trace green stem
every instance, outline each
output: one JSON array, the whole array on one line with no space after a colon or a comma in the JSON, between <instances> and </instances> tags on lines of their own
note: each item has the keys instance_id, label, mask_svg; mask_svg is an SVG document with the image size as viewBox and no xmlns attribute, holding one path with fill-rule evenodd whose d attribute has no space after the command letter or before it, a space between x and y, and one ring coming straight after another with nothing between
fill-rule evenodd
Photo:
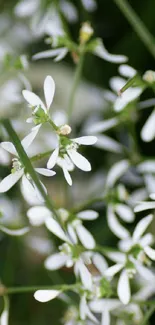
<instances>
[{"instance_id":1,"label":"green stem","mask_svg":"<svg viewBox=\"0 0 155 325\"><path fill-rule=\"evenodd\" d=\"M59 130L59 126L58 128L55 123L50 119L48 121L52 127L54 131L58 131Z\"/></svg>"},{"instance_id":2,"label":"green stem","mask_svg":"<svg viewBox=\"0 0 155 325\"><path fill-rule=\"evenodd\" d=\"M148 321L154 312L155 310L155 305L151 306L147 312L146 312L142 322L141 325L145 325L148 324Z\"/></svg>"},{"instance_id":3,"label":"green stem","mask_svg":"<svg viewBox=\"0 0 155 325\"><path fill-rule=\"evenodd\" d=\"M137 34L141 40L145 45L155 59L155 39L146 27L142 20L139 17L135 12L128 2L127 0L113 0L122 12L126 18Z\"/></svg>"},{"instance_id":4,"label":"green stem","mask_svg":"<svg viewBox=\"0 0 155 325\"><path fill-rule=\"evenodd\" d=\"M49 151L47 151L43 153L38 154L34 156L33 155L30 159L32 163L33 162L40 160L49 156L53 153L52 152L50 149Z\"/></svg>"},{"instance_id":5,"label":"green stem","mask_svg":"<svg viewBox=\"0 0 155 325\"><path fill-rule=\"evenodd\" d=\"M84 60L84 53L81 53L80 56L78 63L76 67L76 69L75 73L72 87L70 96L69 100L68 111L67 109L68 113L68 120L70 120L71 116L73 111L75 98L76 92L80 79L82 71Z\"/></svg>"},{"instance_id":6,"label":"green stem","mask_svg":"<svg viewBox=\"0 0 155 325\"><path fill-rule=\"evenodd\" d=\"M55 209L54 205L51 201L49 197L46 193L35 171L29 158L24 150L18 137L11 124L9 120L5 119L4 118L1 122L5 128L12 141L14 144L21 161L23 165L26 169L26 171L31 177L34 183L38 189L42 196L48 209L52 211L55 218L56 219L60 222L59 217Z\"/></svg>"},{"instance_id":7,"label":"green stem","mask_svg":"<svg viewBox=\"0 0 155 325\"><path fill-rule=\"evenodd\" d=\"M23 293L34 292L38 290L59 290L64 292L65 291L75 290L75 289L79 288L80 284L76 283L78 284L68 285L64 284L62 285L44 286L29 286L27 287L23 286L19 287L15 287L5 288L4 286L3 290L0 290L0 295L13 294Z\"/></svg>"}]
</instances>

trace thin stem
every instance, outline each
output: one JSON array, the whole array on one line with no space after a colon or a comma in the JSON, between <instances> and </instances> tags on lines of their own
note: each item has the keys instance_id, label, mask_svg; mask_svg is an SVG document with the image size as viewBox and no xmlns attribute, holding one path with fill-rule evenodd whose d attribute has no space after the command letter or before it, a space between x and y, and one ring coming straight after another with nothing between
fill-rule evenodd
<instances>
[{"instance_id":1,"label":"thin stem","mask_svg":"<svg viewBox=\"0 0 155 325\"><path fill-rule=\"evenodd\" d=\"M154 312L155 310L155 304L153 307L152 305L146 313L141 324L141 325L145 325L148 324L148 321Z\"/></svg>"},{"instance_id":2,"label":"thin stem","mask_svg":"<svg viewBox=\"0 0 155 325\"><path fill-rule=\"evenodd\" d=\"M43 153L38 154L34 156L33 156L30 158L31 162L34 162L42 159L47 157L52 154L52 151L50 150L48 151L47 151Z\"/></svg>"},{"instance_id":3,"label":"thin stem","mask_svg":"<svg viewBox=\"0 0 155 325\"><path fill-rule=\"evenodd\" d=\"M84 53L81 53L80 56L79 60L77 64L75 73L72 87L70 96L69 100L68 111L67 109L68 113L68 120L70 120L71 116L73 111L75 98L76 92L80 79L83 66L84 60Z\"/></svg>"},{"instance_id":4,"label":"thin stem","mask_svg":"<svg viewBox=\"0 0 155 325\"><path fill-rule=\"evenodd\" d=\"M58 131L59 130L59 126L58 128L55 123L50 119L48 121L49 123L52 127L54 131Z\"/></svg>"},{"instance_id":5,"label":"thin stem","mask_svg":"<svg viewBox=\"0 0 155 325\"><path fill-rule=\"evenodd\" d=\"M65 292L63 291L68 291L77 289L77 288L81 285L77 283L77 284L68 285L64 284L62 285L44 286L32 286L24 287L26 286L16 287L5 288L2 290L0 290L0 295L13 294L23 293L34 292L38 290L59 290Z\"/></svg>"},{"instance_id":6,"label":"thin stem","mask_svg":"<svg viewBox=\"0 0 155 325\"><path fill-rule=\"evenodd\" d=\"M49 197L46 193L35 171L29 158L24 150L18 137L11 124L9 120L5 119L4 118L1 122L5 128L12 141L14 144L19 156L21 161L23 165L26 169L26 171L31 177L34 183L38 189L42 196L48 209L50 209L53 213L56 219L60 222L59 217L56 210L55 209L54 205L51 201Z\"/></svg>"},{"instance_id":7,"label":"thin stem","mask_svg":"<svg viewBox=\"0 0 155 325\"><path fill-rule=\"evenodd\" d=\"M154 58L155 58L155 39L146 27L142 20L139 17L135 12L128 2L127 0L113 0L122 12L126 18L137 34L141 40L145 45Z\"/></svg>"}]
</instances>

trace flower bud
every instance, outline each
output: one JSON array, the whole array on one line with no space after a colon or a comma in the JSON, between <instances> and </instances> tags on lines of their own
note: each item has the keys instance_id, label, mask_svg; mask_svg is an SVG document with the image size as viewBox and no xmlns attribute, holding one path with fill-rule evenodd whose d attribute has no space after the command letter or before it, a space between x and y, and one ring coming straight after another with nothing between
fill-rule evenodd
<instances>
[{"instance_id":1,"label":"flower bud","mask_svg":"<svg viewBox=\"0 0 155 325\"><path fill-rule=\"evenodd\" d=\"M81 28L80 31L80 42L81 44L85 44L90 38L93 34L94 32L93 28L91 27L90 23L86 22L84 23L83 23Z\"/></svg>"},{"instance_id":2,"label":"flower bud","mask_svg":"<svg viewBox=\"0 0 155 325\"><path fill-rule=\"evenodd\" d=\"M145 72L143 76L143 80L151 84L155 82L155 71L149 70Z\"/></svg>"},{"instance_id":3,"label":"flower bud","mask_svg":"<svg viewBox=\"0 0 155 325\"><path fill-rule=\"evenodd\" d=\"M66 124L64 125L63 125L59 128L58 133L58 134L62 135L66 135L70 134L72 130L70 126Z\"/></svg>"}]
</instances>

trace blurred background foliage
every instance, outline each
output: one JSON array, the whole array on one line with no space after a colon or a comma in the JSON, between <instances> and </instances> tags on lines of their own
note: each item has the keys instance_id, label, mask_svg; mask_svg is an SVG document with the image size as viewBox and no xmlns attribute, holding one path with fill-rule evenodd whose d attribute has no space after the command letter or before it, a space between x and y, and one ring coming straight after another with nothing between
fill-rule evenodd
<instances>
[{"instance_id":1,"label":"blurred background foliage","mask_svg":"<svg viewBox=\"0 0 155 325\"><path fill-rule=\"evenodd\" d=\"M149 69L154 70L155 66L154 59L120 11L113 0L97 0L97 8L93 13L89 13L84 9L79 0L69 0L77 7L79 15L79 21L73 24L68 24L69 30L74 40L78 39L79 29L82 22L86 21L90 21L95 31L95 36L102 38L107 49L112 53L125 54L129 59L129 64L142 73ZM36 245L42 245L37 241L31 245L32 236L45 236L44 229L32 229L31 235L24 239L4 236L2 233L0 236L0 254L1 258L0 269L0 276L5 286L58 284L62 282L72 283L74 279L72 272L65 269L55 272L49 272L44 269L43 262L45 258L54 248L46 242L45 247L41 253ZM10 325L26 325L61 324L61 319L67 303L56 299L43 305L35 301L31 293L22 294L12 295L10 307ZM49 58L45 63L41 62L31 63L30 68L27 74L31 81L34 89L41 88L44 78L47 73L51 73L54 77L58 86L57 95L57 106L62 105L61 94L69 93L72 80L72 70L74 66L70 57L68 56L63 63L54 63ZM102 60L88 53L84 64L83 75L83 79L99 89L109 88L109 78L117 74L118 66ZM103 218L105 221L105 207L104 202L92 206L100 211L101 217L91 225L91 221L88 226L100 244L116 245L116 241L106 226L106 221L103 227ZM155 35L155 26L154 22L155 4L155 0L139 1L130 0L129 2L146 25L152 34ZM52 187L48 182L47 185L51 195L59 206L64 206L67 196L71 195L71 191L67 189L61 178L61 182L55 183ZM84 177L77 172L78 184L74 186L72 195L68 201L67 205L69 206L79 198L87 194L87 190L93 183L93 176L84 176L85 186L81 193L80 181ZM14 14L13 10L18 1L12 0L0 0L0 20L4 14L8 16L10 31L18 19ZM88 149L86 153L92 163L94 172L103 165L101 164L109 164L109 154L101 149L96 156L97 149ZM30 58L35 53L48 48L42 37L23 46L18 48L17 55L27 53ZM138 139L141 150L146 156L155 154L155 150L154 141L148 144L144 144L140 139ZM92 99L89 99L92 95L89 88L77 98L76 108L80 107L80 112L76 114L82 114L81 106L85 105L84 95L88 97L88 107ZM148 111L142 111L136 130L138 135L141 128L149 113ZM25 211L26 203L21 203L21 211L23 223L27 223ZM18 185L14 189L9 192L9 197L13 199L18 197ZM8 174L8 169L1 166L1 178ZM80 123L76 126L78 131L83 126L83 119L80 119ZM46 1L42 1L43 8L46 8L47 4L53 2L50 0ZM150 96L151 90L144 93L144 99ZM102 108L102 96L98 96L96 101L100 100ZM104 174L103 181L100 179L100 187L104 182ZM5 36L0 30L2 40ZM18 43L18 39L12 39L13 42ZM91 177L92 181L89 187L89 177ZM17 114L21 114L19 105ZM91 193L95 192L95 182L94 187ZM4 80L2 74L0 80Z\"/></svg>"}]
</instances>

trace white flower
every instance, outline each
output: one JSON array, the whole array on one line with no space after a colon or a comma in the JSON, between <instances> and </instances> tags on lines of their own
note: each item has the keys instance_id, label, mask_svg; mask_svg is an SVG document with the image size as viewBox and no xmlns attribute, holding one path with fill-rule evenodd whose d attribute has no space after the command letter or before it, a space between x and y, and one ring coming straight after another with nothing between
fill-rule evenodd
<instances>
[{"instance_id":1,"label":"white flower","mask_svg":"<svg viewBox=\"0 0 155 325\"><path fill-rule=\"evenodd\" d=\"M122 55L118 55L110 54L105 47L101 39L97 39L96 45L93 51L94 54L103 59L112 63L123 63L127 61L129 59L126 56Z\"/></svg>"},{"instance_id":2,"label":"white flower","mask_svg":"<svg viewBox=\"0 0 155 325\"><path fill-rule=\"evenodd\" d=\"M42 197L40 193L31 179L27 172L26 172L24 167L21 162L17 152L14 145L10 142L1 142L1 147L16 157L12 159L12 168L11 173L0 182L0 193L3 193L8 191L13 185L17 183L20 178L22 178L23 188L24 186L25 191L28 191L30 196L37 196L42 202ZM27 135L21 142L22 146L27 153L27 150L38 133L39 128L38 126L34 128L33 129L30 134ZM47 176L54 176L56 172L43 168L35 168L36 172L37 172L42 175Z\"/></svg>"},{"instance_id":3,"label":"white flower","mask_svg":"<svg viewBox=\"0 0 155 325\"><path fill-rule=\"evenodd\" d=\"M27 122L30 123L34 121L35 124L39 124L40 125L48 120L49 116L49 111L51 104L52 104L55 91L55 83L52 77L51 76L47 76L45 79L44 84L44 90L45 102L46 104L43 103L39 96L38 96L34 93L28 90L23 90L23 95L26 101L28 102L32 109L32 118L27 119Z\"/></svg>"},{"instance_id":4,"label":"white flower","mask_svg":"<svg viewBox=\"0 0 155 325\"><path fill-rule=\"evenodd\" d=\"M78 213L74 215L75 214L71 213L71 216L68 211L64 209L61 209L57 210L59 216L62 223L67 225L66 226L69 238L68 239L62 229L60 233L60 227L54 219L50 210L43 206L37 206L30 208L27 213L30 223L34 226L39 226L45 223L48 229L54 233L55 235L64 240L70 241L71 239L72 243L77 244L79 239L83 246L88 249L93 249L95 246L95 241L93 237L89 231L83 226L82 221L83 220L94 220L98 217L98 213L96 211L90 210L86 210ZM72 221L70 221L70 216L71 218Z\"/></svg>"},{"instance_id":5,"label":"white flower","mask_svg":"<svg viewBox=\"0 0 155 325\"><path fill-rule=\"evenodd\" d=\"M99 322L96 318L92 313L90 310L89 306L88 306L86 298L86 294L84 294L81 299L80 302L79 311L80 309L80 316L81 320L85 321L87 317L94 323L97 324L99 324Z\"/></svg>"},{"instance_id":6,"label":"white flower","mask_svg":"<svg viewBox=\"0 0 155 325\"><path fill-rule=\"evenodd\" d=\"M148 233L149 234L143 235L143 234L146 230L148 226L149 226L153 219L153 215L148 215L148 216L140 220L136 226L132 236L120 241L119 244L120 249L126 252L131 250L132 248L133 252L135 247L135 251L136 257L140 262L145 262L146 257L144 256L147 255L151 260L155 260L155 250L150 247L153 241L153 237L152 234Z\"/></svg>"},{"instance_id":7,"label":"white flower","mask_svg":"<svg viewBox=\"0 0 155 325\"><path fill-rule=\"evenodd\" d=\"M91 310L96 313L100 313L102 315L101 318L101 324L104 325L109 325L111 324L111 320L110 313L114 312L113 311L120 306L121 306L121 302L117 299L100 299L96 300L92 300L89 304Z\"/></svg>"},{"instance_id":8,"label":"white flower","mask_svg":"<svg viewBox=\"0 0 155 325\"><path fill-rule=\"evenodd\" d=\"M69 171L71 171L74 169L74 165L78 167L80 169L87 172L91 170L91 166L88 160L80 154L77 151L79 145L92 145L97 142L97 138L94 136L83 136L83 137L72 139L71 140L65 137L60 137L60 146L55 149L49 159L47 163L47 168L49 169L53 168L56 164L62 168L64 175L64 176L66 180L69 185L72 185L72 180Z\"/></svg>"}]
</instances>

